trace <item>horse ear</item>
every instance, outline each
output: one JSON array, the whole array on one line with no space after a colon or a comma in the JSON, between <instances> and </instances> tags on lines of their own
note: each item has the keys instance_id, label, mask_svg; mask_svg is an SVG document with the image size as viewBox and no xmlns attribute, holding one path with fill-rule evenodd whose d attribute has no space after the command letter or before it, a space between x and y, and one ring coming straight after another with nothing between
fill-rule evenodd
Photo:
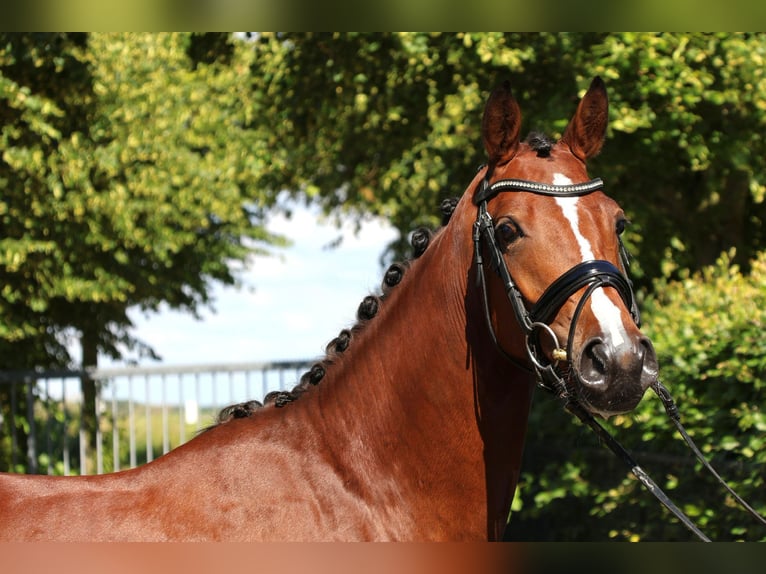
<instances>
[{"instance_id":1,"label":"horse ear","mask_svg":"<svg viewBox=\"0 0 766 574\"><path fill-rule=\"evenodd\" d=\"M608 120L608 98L605 84L600 77L596 76L580 102L574 116L569 123L562 137L561 141L569 146L573 154L583 161L599 153L603 144L606 132Z\"/></svg>"},{"instance_id":2,"label":"horse ear","mask_svg":"<svg viewBox=\"0 0 766 574\"><path fill-rule=\"evenodd\" d=\"M507 162L515 155L519 144L519 136L521 124L521 110L511 91L510 82L506 81L502 85L495 88L489 97L485 107L482 123L482 136L484 145L488 155L489 165L493 166Z\"/></svg>"}]
</instances>

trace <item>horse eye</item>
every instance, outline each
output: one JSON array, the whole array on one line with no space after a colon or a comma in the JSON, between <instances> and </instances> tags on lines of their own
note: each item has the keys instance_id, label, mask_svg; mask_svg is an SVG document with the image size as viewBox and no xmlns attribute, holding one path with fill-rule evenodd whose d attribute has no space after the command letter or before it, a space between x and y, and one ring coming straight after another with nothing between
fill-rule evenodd
<instances>
[{"instance_id":1,"label":"horse eye","mask_svg":"<svg viewBox=\"0 0 766 574\"><path fill-rule=\"evenodd\" d=\"M624 219L619 219L616 223L616 232L618 236L622 234L629 223L628 220L623 218Z\"/></svg>"},{"instance_id":2,"label":"horse eye","mask_svg":"<svg viewBox=\"0 0 766 574\"><path fill-rule=\"evenodd\" d=\"M507 245L513 242L524 235L520 227L512 220L506 220L497 226L496 231L496 237L502 242Z\"/></svg>"}]
</instances>

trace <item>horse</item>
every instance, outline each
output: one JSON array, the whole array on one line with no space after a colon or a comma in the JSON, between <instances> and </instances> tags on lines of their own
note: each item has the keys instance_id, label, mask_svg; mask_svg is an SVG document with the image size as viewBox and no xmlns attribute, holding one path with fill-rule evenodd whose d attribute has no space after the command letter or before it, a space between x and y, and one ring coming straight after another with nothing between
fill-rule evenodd
<instances>
[{"instance_id":1,"label":"horse","mask_svg":"<svg viewBox=\"0 0 766 574\"><path fill-rule=\"evenodd\" d=\"M487 158L460 198L448 205L446 223L435 234L417 233L413 240L418 256L387 270L380 295L369 295L360 305L357 323L329 343L326 355L292 389L223 410L216 424L165 455L138 468L98 476L60 477L0 475L0 540L69 541L454 541L502 539L519 473L533 390L543 387L603 418L633 410L657 376L657 359L650 340L641 331L620 237L627 220L619 205L605 194L601 180L588 178L586 162L601 150L606 134L609 101L603 80L595 77L558 142L538 133L521 140L521 109L506 81L493 90L486 102L480 130Z\"/></svg>"}]
</instances>

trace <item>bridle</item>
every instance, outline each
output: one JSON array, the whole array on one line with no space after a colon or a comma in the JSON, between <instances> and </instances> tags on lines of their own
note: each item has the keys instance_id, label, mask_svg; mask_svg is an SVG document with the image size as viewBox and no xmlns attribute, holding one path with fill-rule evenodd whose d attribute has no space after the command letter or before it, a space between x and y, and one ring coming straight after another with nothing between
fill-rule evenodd
<instances>
[{"instance_id":1,"label":"bridle","mask_svg":"<svg viewBox=\"0 0 766 574\"><path fill-rule=\"evenodd\" d=\"M504 355L515 364L525 369L529 369L503 349L498 340L491 321L482 251L482 239L486 247L492 269L498 274L502 282L518 323L526 337L526 351L540 386L563 397L567 396L564 380L557 371L558 362L571 359L572 345L576 326L585 304L596 289L604 287L615 288L636 322L640 326L640 315L631 284L624 271L629 265L628 255L618 234L622 271L607 260L592 260L581 262L565 272L549 285L537 302L528 306L509 270L495 236L494 222L487 208L488 201L502 192L524 192L556 197L576 197L586 195L603 189L603 180L596 178L584 183L567 185L554 185L519 179L502 179L490 185L488 171L472 200L478 208L477 218L474 224L473 235L475 258L478 268L477 278L482 292L485 313L492 339ZM571 323L566 350L562 348L549 324L568 299L583 288L586 288L576 307ZM552 362L546 361L541 346L540 333L545 333L553 343Z\"/></svg>"},{"instance_id":2,"label":"bridle","mask_svg":"<svg viewBox=\"0 0 766 574\"><path fill-rule=\"evenodd\" d=\"M586 302L598 288L609 287L616 289L635 322L640 327L640 315L630 280L626 275L629 264L628 254L618 234L621 270L609 261L592 260L579 263L558 277L543 293L537 302L528 305L512 277L495 236L494 222L487 209L488 201L502 192L525 192L555 197L574 197L586 195L603 189L603 182L599 177L583 183L567 185L555 185L519 179L505 179L489 184L491 174L488 169L473 199L478 210L473 232L477 279L482 295L485 317L491 337L496 347L505 358L520 369L535 374L538 386L565 400L565 408L593 430L610 450L623 460L635 477L675 516L702 541L710 541L681 509L677 507L622 446L578 401L575 393L570 392L571 376L579 377L576 368L571 368L565 376L558 367L560 362L571 361L573 340L576 326ZM510 354L501 345L495 332L491 317L482 249L482 239L488 252L491 267L500 277L518 323L526 338L526 352L532 368ZM756 511L725 482L706 459L681 424L678 409L666 387L657 379L651 386L662 402L667 414L685 441L703 465L718 480L743 508L762 524L766 525L766 519ZM585 287L572 317L566 349L562 349L556 336L549 324L568 299ZM548 361L544 356L540 340L540 333L545 333L553 343L552 361Z\"/></svg>"}]
</instances>

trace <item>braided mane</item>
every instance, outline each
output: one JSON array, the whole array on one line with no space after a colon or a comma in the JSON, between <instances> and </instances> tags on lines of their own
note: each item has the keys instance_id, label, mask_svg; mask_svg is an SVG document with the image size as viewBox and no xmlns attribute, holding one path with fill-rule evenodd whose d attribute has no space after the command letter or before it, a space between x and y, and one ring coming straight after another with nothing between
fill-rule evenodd
<instances>
[{"instance_id":1,"label":"braided mane","mask_svg":"<svg viewBox=\"0 0 766 574\"><path fill-rule=\"evenodd\" d=\"M324 359L314 364L300 379L298 384L289 391L272 391L264 397L263 402L252 400L227 406L219 412L213 424L202 431L204 432L234 419L251 417L261 409L272 404L276 407L282 407L296 400L311 387L319 384L336 357L347 349L355 335L371 320L376 316L389 291L400 283L409 266L409 261L392 263L383 275L382 292L378 295L372 294L365 297L360 304L357 311L357 323L349 329L343 329L338 336L328 343L325 350L326 355ZM411 238L412 251L412 259L418 258L426 251L434 232L426 227L420 227L414 231ZM442 226L447 224L458 203L458 198L449 198L441 202Z\"/></svg>"}]
</instances>

